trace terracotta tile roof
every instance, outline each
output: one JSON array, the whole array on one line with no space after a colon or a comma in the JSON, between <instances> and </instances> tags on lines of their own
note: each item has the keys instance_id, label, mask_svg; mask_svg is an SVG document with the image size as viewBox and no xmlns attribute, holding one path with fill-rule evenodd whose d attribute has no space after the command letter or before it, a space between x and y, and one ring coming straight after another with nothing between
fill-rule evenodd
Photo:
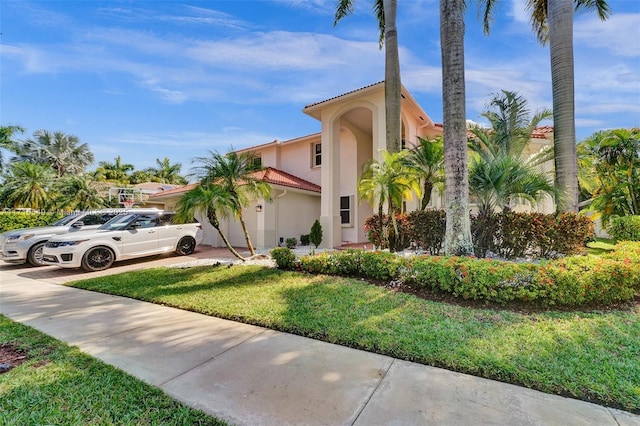
<instances>
[{"instance_id":1,"label":"terracotta tile roof","mask_svg":"<svg viewBox=\"0 0 640 426\"><path fill-rule=\"evenodd\" d=\"M152 199L160 197L164 197L170 195L181 194L189 191L199 185L197 184L199 183L193 183L187 185L178 187L170 190L166 190L159 193L154 194L149 197L149 199Z\"/></svg>"},{"instance_id":2,"label":"terracotta tile roof","mask_svg":"<svg viewBox=\"0 0 640 426\"><path fill-rule=\"evenodd\" d=\"M263 170L255 172L254 176L260 180L264 181L273 185L277 185L292 188L319 193L321 192L321 187L313 183L300 178L283 171L268 167ZM175 189L164 191L160 193L152 195L148 198L151 200L158 198L162 198L173 195L179 195L189 191L199 185L199 183L193 183Z\"/></svg>"},{"instance_id":3,"label":"terracotta tile roof","mask_svg":"<svg viewBox=\"0 0 640 426\"><path fill-rule=\"evenodd\" d=\"M532 133L531 137L534 138L543 138L543 139L547 137L547 134L555 132L554 131L554 127L550 125L545 125L547 126L540 126L535 128Z\"/></svg>"},{"instance_id":4,"label":"terracotta tile roof","mask_svg":"<svg viewBox=\"0 0 640 426\"><path fill-rule=\"evenodd\" d=\"M259 179L274 185L278 185L288 187L319 193L321 192L321 187L313 183L300 178L283 171L274 168L268 167L263 170L254 173L254 175Z\"/></svg>"},{"instance_id":5,"label":"terracotta tile roof","mask_svg":"<svg viewBox=\"0 0 640 426\"><path fill-rule=\"evenodd\" d=\"M364 87L357 89L338 95L331 98L327 99L307 105L302 109L305 109L310 108L323 103L351 94L371 87L384 83L384 81L379 81L381 82L374 83Z\"/></svg>"}]
</instances>

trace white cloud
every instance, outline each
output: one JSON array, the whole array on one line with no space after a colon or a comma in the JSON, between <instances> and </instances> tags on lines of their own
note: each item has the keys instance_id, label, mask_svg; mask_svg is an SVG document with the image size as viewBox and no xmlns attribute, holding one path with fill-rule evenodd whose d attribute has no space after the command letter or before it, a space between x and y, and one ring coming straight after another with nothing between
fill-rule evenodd
<instances>
[{"instance_id":1,"label":"white cloud","mask_svg":"<svg viewBox=\"0 0 640 426\"><path fill-rule=\"evenodd\" d=\"M596 16L592 14L585 18L576 21L574 27L574 35L576 42L583 43L588 46L599 49L605 49L618 56L629 57L640 57L640 14L620 13L622 14L613 14L607 21L603 22Z\"/></svg>"}]
</instances>

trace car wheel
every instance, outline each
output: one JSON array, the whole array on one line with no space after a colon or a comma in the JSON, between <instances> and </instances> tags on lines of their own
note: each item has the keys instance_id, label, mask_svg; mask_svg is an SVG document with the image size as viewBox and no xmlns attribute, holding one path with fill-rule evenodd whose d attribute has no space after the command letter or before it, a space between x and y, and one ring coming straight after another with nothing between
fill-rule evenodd
<instances>
[{"instance_id":1,"label":"car wheel","mask_svg":"<svg viewBox=\"0 0 640 426\"><path fill-rule=\"evenodd\" d=\"M111 249L102 246L98 246L90 249L85 253L82 259L82 268L86 271L92 272L93 271L100 271L109 268L113 263L115 259L115 256Z\"/></svg>"},{"instance_id":2,"label":"car wheel","mask_svg":"<svg viewBox=\"0 0 640 426\"><path fill-rule=\"evenodd\" d=\"M180 255L188 255L192 254L195 250L196 245L196 241L191 237L184 237L179 240L176 250L176 253Z\"/></svg>"},{"instance_id":3,"label":"car wheel","mask_svg":"<svg viewBox=\"0 0 640 426\"><path fill-rule=\"evenodd\" d=\"M27 261L30 265L35 266L44 266L43 259L43 249L46 242L40 242L33 245L29 250L27 256Z\"/></svg>"}]
</instances>

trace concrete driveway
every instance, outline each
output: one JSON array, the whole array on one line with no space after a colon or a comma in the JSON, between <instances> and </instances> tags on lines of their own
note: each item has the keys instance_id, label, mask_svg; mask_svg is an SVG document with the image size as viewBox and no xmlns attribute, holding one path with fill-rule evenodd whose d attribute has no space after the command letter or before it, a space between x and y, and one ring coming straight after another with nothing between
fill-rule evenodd
<instances>
[{"instance_id":1,"label":"concrete driveway","mask_svg":"<svg viewBox=\"0 0 640 426\"><path fill-rule=\"evenodd\" d=\"M187 256L179 256L174 253L169 253L161 255L157 255L136 259L117 262L110 268L106 270L97 272L86 272L81 269L66 269L54 266L33 267L27 264L17 265L10 264L0 261L0 271L4 271L21 276L26 278L38 280L45 280L50 283L61 284L81 279L117 274L125 272L159 267L188 262L203 259L227 259L231 260L235 259L228 249L224 248L215 248L208 246L199 246L194 254ZM242 255L249 255L248 250L238 249Z\"/></svg>"}]
</instances>

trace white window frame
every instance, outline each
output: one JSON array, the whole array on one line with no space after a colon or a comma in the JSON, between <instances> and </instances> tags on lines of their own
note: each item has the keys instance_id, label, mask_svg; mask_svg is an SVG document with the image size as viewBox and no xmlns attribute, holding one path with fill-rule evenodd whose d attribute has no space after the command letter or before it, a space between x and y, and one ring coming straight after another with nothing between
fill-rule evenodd
<instances>
[{"instance_id":1,"label":"white window frame","mask_svg":"<svg viewBox=\"0 0 640 426\"><path fill-rule=\"evenodd\" d=\"M311 167L314 168L318 168L322 166L322 144L320 143L312 143L311 146ZM319 148L320 152L317 152L317 148Z\"/></svg>"}]
</instances>

